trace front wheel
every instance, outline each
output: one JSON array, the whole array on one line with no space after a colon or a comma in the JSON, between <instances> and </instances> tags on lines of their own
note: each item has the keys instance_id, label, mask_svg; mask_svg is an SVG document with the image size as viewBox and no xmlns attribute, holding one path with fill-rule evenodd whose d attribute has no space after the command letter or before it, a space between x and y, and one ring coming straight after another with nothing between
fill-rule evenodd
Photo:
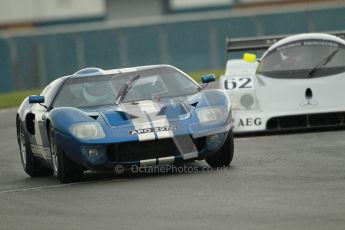
<instances>
[{"instance_id":1,"label":"front wheel","mask_svg":"<svg viewBox=\"0 0 345 230\"><path fill-rule=\"evenodd\" d=\"M61 148L57 143L55 137L52 126L51 128L50 126L49 140L50 138L50 148L53 167L54 172L58 179L61 183L66 183L75 182L80 180L83 174L83 171L80 166L76 164L65 155Z\"/></svg>"},{"instance_id":2,"label":"front wheel","mask_svg":"<svg viewBox=\"0 0 345 230\"><path fill-rule=\"evenodd\" d=\"M23 168L26 173L31 177L36 177L49 176L53 175L53 170L49 168L42 166L39 161L34 155L30 147L29 141L25 135L23 127L23 125L20 125L19 128L18 137L18 141L20 153L20 156Z\"/></svg>"},{"instance_id":3,"label":"front wheel","mask_svg":"<svg viewBox=\"0 0 345 230\"><path fill-rule=\"evenodd\" d=\"M234 142L233 131L231 130L228 135L228 136L223 145L218 151L206 159L206 161L211 167L216 168L221 167L225 167L229 166L233 158L234 152Z\"/></svg>"}]
</instances>

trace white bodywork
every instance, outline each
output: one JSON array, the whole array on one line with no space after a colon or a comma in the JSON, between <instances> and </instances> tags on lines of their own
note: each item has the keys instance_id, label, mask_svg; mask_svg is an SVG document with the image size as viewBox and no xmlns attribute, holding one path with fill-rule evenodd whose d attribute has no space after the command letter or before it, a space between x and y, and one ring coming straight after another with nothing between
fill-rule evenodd
<instances>
[{"instance_id":1,"label":"white bodywork","mask_svg":"<svg viewBox=\"0 0 345 230\"><path fill-rule=\"evenodd\" d=\"M305 115L338 112L345 112L345 72L333 75L313 78L293 79L274 78L256 74L256 72L259 62L247 62L241 59L236 60L230 60L227 62L225 75L220 78L220 88L227 91L231 99L234 130L235 133L253 132L260 131L267 131L267 121L271 118L295 115ZM288 43L305 39L331 40L345 45L345 41L335 36L324 34L300 34L283 39L271 46L262 56L264 58L269 51ZM312 97L308 98L305 93L309 88L312 92Z\"/></svg>"}]
</instances>

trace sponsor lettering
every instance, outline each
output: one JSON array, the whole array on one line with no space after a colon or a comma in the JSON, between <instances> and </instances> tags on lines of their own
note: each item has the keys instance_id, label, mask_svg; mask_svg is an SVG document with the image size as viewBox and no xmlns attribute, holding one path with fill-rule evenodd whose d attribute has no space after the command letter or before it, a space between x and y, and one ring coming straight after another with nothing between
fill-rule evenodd
<instances>
[{"instance_id":1,"label":"sponsor lettering","mask_svg":"<svg viewBox=\"0 0 345 230\"><path fill-rule=\"evenodd\" d=\"M244 119L240 119L239 122L238 127L259 126L262 124L262 119L260 118L248 118Z\"/></svg>"},{"instance_id":2,"label":"sponsor lettering","mask_svg":"<svg viewBox=\"0 0 345 230\"><path fill-rule=\"evenodd\" d=\"M319 40L307 40L305 41L300 41L287 44L284 45L277 48L276 49L277 51L281 51L289 48L303 46L324 46L333 47L337 48L339 46L337 43L329 41Z\"/></svg>"}]
</instances>

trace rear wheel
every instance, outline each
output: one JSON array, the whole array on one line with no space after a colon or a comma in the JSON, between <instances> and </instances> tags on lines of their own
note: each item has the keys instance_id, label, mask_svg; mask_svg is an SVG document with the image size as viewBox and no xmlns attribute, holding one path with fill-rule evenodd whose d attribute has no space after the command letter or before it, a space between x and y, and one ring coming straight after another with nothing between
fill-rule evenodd
<instances>
[{"instance_id":1,"label":"rear wheel","mask_svg":"<svg viewBox=\"0 0 345 230\"><path fill-rule=\"evenodd\" d=\"M60 182L65 183L75 182L80 180L83 174L83 171L80 166L76 164L65 155L61 148L57 143L55 137L52 127L50 127L49 140L50 138L50 148L53 167L54 172Z\"/></svg>"},{"instance_id":2,"label":"rear wheel","mask_svg":"<svg viewBox=\"0 0 345 230\"><path fill-rule=\"evenodd\" d=\"M24 170L29 176L34 177L49 176L53 175L53 170L49 168L42 166L37 158L33 155L29 142L26 137L22 125L20 125L18 134L18 140L22 165Z\"/></svg>"},{"instance_id":3,"label":"rear wheel","mask_svg":"<svg viewBox=\"0 0 345 230\"><path fill-rule=\"evenodd\" d=\"M211 167L216 168L221 167L225 167L229 166L233 158L234 152L234 141L233 132L232 129L229 133L227 138L225 142L221 148L215 153L206 159L206 161Z\"/></svg>"}]
</instances>

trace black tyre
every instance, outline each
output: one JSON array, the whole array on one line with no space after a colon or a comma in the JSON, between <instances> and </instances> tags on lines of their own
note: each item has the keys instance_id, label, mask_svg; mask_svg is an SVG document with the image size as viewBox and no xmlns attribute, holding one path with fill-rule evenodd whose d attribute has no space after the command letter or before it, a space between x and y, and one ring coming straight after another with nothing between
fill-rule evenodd
<instances>
[{"instance_id":1,"label":"black tyre","mask_svg":"<svg viewBox=\"0 0 345 230\"><path fill-rule=\"evenodd\" d=\"M49 137L50 141L50 148L52 160L53 168L54 172L58 179L61 183L67 183L76 182L80 180L83 175L83 170L80 166L76 164L65 155L61 148L56 142L54 133L52 127L50 127Z\"/></svg>"},{"instance_id":2,"label":"black tyre","mask_svg":"<svg viewBox=\"0 0 345 230\"><path fill-rule=\"evenodd\" d=\"M225 167L229 166L233 158L234 152L234 141L233 132L232 129L229 133L227 138L225 142L221 148L215 153L206 159L206 161L211 167L216 168L221 167Z\"/></svg>"},{"instance_id":3,"label":"black tyre","mask_svg":"<svg viewBox=\"0 0 345 230\"><path fill-rule=\"evenodd\" d=\"M20 123L18 133L18 138L17 136L20 151L20 155L22 164L24 170L29 176L34 177L52 176L53 174L53 170L49 168L42 166L39 161L33 154L32 150L31 150L29 142L24 132L22 123L21 125Z\"/></svg>"}]
</instances>

